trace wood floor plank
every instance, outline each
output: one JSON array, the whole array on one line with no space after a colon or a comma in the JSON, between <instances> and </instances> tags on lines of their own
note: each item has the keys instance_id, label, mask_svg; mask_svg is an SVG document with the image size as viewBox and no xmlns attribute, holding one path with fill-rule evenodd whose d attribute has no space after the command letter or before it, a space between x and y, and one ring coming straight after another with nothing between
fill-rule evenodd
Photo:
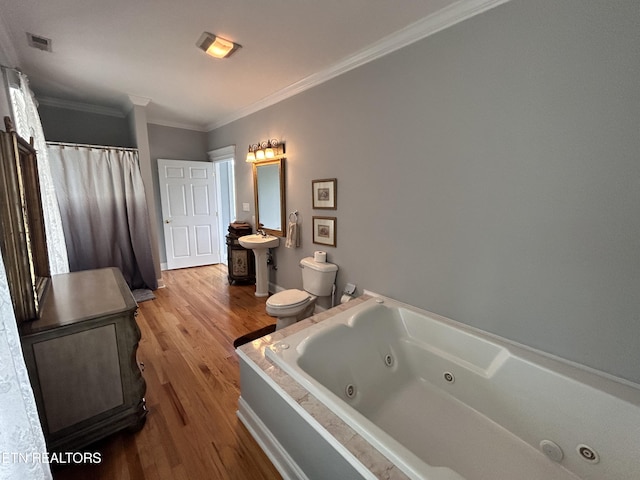
<instances>
[{"instance_id":1,"label":"wood floor plank","mask_svg":"<svg viewBox=\"0 0 640 480\"><path fill-rule=\"evenodd\" d=\"M239 367L233 344L235 338L273 323L275 319L265 314L265 299L254 297L255 286L228 286L226 269L223 264L163 272L166 288L155 291L156 299L141 303L137 320L142 333L138 354L138 360L144 363L144 377L147 384L146 396L149 413L145 427L137 433L120 432L89 447L86 451L101 452L103 462L98 465L72 465L54 469L54 480L72 480L90 478L98 480L172 480L176 479L267 480L282 478L235 414L239 393Z\"/></svg>"}]
</instances>

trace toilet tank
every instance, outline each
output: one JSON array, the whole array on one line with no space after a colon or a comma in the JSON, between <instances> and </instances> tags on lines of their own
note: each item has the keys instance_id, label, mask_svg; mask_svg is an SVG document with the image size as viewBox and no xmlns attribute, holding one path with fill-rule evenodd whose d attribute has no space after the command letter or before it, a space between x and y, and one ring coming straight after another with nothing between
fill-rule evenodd
<instances>
[{"instance_id":1,"label":"toilet tank","mask_svg":"<svg viewBox=\"0 0 640 480\"><path fill-rule=\"evenodd\" d=\"M311 257L305 257L300 262L300 266L302 270L303 289L313 295L322 297L331 295L333 285L335 281L338 266L334 264L325 262L317 262Z\"/></svg>"}]
</instances>

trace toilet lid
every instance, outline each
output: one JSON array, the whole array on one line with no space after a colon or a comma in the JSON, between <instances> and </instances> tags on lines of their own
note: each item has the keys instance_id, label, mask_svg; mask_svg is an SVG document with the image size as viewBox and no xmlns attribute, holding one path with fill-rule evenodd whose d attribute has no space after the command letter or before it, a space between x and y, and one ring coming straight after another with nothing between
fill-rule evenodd
<instances>
[{"instance_id":1,"label":"toilet lid","mask_svg":"<svg viewBox=\"0 0 640 480\"><path fill-rule=\"evenodd\" d=\"M288 289L275 294L268 298L267 303L268 304L273 307L293 307L308 302L310 296L308 292L296 289Z\"/></svg>"}]
</instances>

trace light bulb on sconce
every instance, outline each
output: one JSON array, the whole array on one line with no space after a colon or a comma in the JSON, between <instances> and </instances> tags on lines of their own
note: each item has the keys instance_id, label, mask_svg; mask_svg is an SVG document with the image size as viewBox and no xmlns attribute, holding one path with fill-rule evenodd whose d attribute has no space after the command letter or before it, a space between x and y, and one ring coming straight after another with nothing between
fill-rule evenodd
<instances>
[{"instance_id":1,"label":"light bulb on sconce","mask_svg":"<svg viewBox=\"0 0 640 480\"><path fill-rule=\"evenodd\" d=\"M256 159L255 150L257 147L257 145L250 145L248 151L246 158L246 162L252 163L256 162Z\"/></svg>"},{"instance_id":2,"label":"light bulb on sconce","mask_svg":"<svg viewBox=\"0 0 640 480\"><path fill-rule=\"evenodd\" d=\"M275 146L277 146L277 140L269 140L267 148L263 151L265 152L265 156L267 159L271 159L275 157L275 154L273 146L275 141Z\"/></svg>"},{"instance_id":3,"label":"light bulb on sconce","mask_svg":"<svg viewBox=\"0 0 640 480\"><path fill-rule=\"evenodd\" d=\"M267 160L283 158L284 154L284 143L282 143L276 139L271 139L273 140L264 141L257 144L253 144L249 146L249 150L247 154L246 161L252 163Z\"/></svg>"}]
</instances>

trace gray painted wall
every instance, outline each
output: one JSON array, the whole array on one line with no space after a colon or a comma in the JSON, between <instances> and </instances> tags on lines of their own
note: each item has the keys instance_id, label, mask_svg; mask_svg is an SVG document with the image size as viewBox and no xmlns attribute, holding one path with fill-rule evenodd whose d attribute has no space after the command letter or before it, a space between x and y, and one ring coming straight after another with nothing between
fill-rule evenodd
<instances>
[{"instance_id":1,"label":"gray painted wall","mask_svg":"<svg viewBox=\"0 0 640 480\"><path fill-rule=\"evenodd\" d=\"M151 161L151 168L154 173L153 177L156 212L155 221L158 227L159 239L159 254L161 263L166 263L166 250L164 242L164 236L159 184L157 173L157 159L163 159L201 161L208 161L207 149L208 141L206 133L178 128L148 124L148 131Z\"/></svg>"},{"instance_id":2,"label":"gray painted wall","mask_svg":"<svg viewBox=\"0 0 640 480\"><path fill-rule=\"evenodd\" d=\"M292 250L281 247L276 251L278 270L271 272L271 280L283 288L302 287L298 261L318 249L328 250L329 261L339 264L338 287L350 282L513 340L640 383L640 102L640 11L637 0L596 1L514 0L262 111L209 133L209 149L232 144L243 146L273 137L286 141L287 210L300 210L303 226L302 248ZM338 178L338 208L336 213L311 209L311 179ZM328 214L337 216L337 248L321 248L311 243L311 216ZM236 162L237 202L253 204L250 165ZM250 220L252 212L238 214Z\"/></svg>"},{"instance_id":3,"label":"gray painted wall","mask_svg":"<svg viewBox=\"0 0 640 480\"><path fill-rule=\"evenodd\" d=\"M51 141L125 147L136 147L131 135L128 120L123 117L112 116L44 105L40 105L38 109L46 139Z\"/></svg>"}]
</instances>

